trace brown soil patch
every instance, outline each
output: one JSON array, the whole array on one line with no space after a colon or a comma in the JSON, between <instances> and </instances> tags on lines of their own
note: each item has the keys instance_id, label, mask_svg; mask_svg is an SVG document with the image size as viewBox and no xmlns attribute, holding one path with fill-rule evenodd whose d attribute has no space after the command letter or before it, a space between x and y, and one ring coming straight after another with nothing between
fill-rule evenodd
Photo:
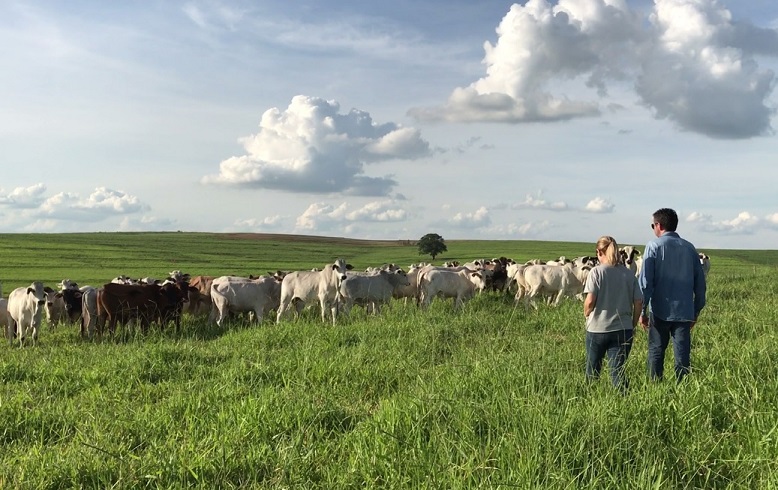
<instances>
[{"instance_id":1,"label":"brown soil patch","mask_svg":"<svg viewBox=\"0 0 778 490\"><path fill-rule=\"evenodd\" d=\"M306 235L259 233L226 233L225 236L233 239L242 240L271 241L304 242L310 242L332 244L363 245L394 246L404 246L415 245L415 241L411 240L369 240L340 237L333 237Z\"/></svg>"}]
</instances>

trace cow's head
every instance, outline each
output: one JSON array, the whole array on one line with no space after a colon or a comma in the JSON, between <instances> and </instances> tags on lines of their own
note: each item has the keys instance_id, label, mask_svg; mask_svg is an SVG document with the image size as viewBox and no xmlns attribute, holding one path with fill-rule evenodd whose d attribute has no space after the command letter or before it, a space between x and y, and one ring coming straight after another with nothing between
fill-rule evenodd
<instances>
[{"instance_id":1,"label":"cow's head","mask_svg":"<svg viewBox=\"0 0 778 490\"><path fill-rule=\"evenodd\" d=\"M38 311L42 311L47 302L48 291L54 291L50 288L42 286L44 285L39 281L34 281L27 289L27 295L30 297L35 309L35 313L34 318L39 318Z\"/></svg>"},{"instance_id":2,"label":"cow's head","mask_svg":"<svg viewBox=\"0 0 778 490\"><path fill-rule=\"evenodd\" d=\"M468 273L468 278L470 282L474 284L476 290L481 292L485 289L486 285L486 278L482 271L472 271Z\"/></svg>"},{"instance_id":3,"label":"cow's head","mask_svg":"<svg viewBox=\"0 0 778 490\"><path fill-rule=\"evenodd\" d=\"M345 259L339 258L331 265L334 272L335 270L339 275L339 280L346 280L346 271L353 269L353 266L345 261Z\"/></svg>"},{"instance_id":4,"label":"cow's head","mask_svg":"<svg viewBox=\"0 0 778 490\"><path fill-rule=\"evenodd\" d=\"M58 287L60 291L71 290L78 290L79 288L77 283L68 279L63 279L58 285Z\"/></svg>"},{"instance_id":5,"label":"cow's head","mask_svg":"<svg viewBox=\"0 0 778 490\"><path fill-rule=\"evenodd\" d=\"M268 272L268 276L269 274L276 282L280 283L282 282L284 277L288 274L288 272L279 270L275 271L277 272Z\"/></svg>"},{"instance_id":6,"label":"cow's head","mask_svg":"<svg viewBox=\"0 0 778 490\"><path fill-rule=\"evenodd\" d=\"M38 302L38 304L44 304L48 307L51 307L56 299L62 297L62 294L47 286L43 288L45 295L44 299L45 303ZM28 288L28 294L31 292L32 288Z\"/></svg>"}]
</instances>

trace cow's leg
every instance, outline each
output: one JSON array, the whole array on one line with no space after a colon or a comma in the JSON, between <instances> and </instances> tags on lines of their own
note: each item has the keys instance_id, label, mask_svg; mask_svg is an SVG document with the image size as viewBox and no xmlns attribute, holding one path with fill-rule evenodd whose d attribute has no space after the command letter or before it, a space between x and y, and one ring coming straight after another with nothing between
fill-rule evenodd
<instances>
[{"instance_id":1,"label":"cow's leg","mask_svg":"<svg viewBox=\"0 0 778 490\"><path fill-rule=\"evenodd\" d=\"M282 317L287 306L287 302L282 299L279 305L276 316L276 323L279 324Z\"/></svg>"},{"instance_id":2,"label":"cow's leg","mask_svg":"<svg viewBox=\"0 0 778 490\"><path fill-rule=\"evenodd\" d=\"M16 326L16 322L9 317L9 320L7 324L6 330L6 334L10 344L12 347L17 327Z\"/></svg>"},{"instance_id":3,"label":"cow's leg","mask_svg":"<svg viewBox=\"0 0 778 490\"><path fill-rule=\"evenodd\" d=\"M525 308L529 308L531 302L535 309L537 309L537 306L534 300L538 295L540 291L540 286L533 285L525 296Z\"/></svg>"},{"instance_id":4,"label":"cow's leg","mask_svg":"<svg viewBox=\"0 0 778 490\"><path fill-rule=\"evenodd\" d=\"M327 311L328 303L327 299L323 296L319 296L319 302L321 310L321 318L322 322L326 322L326 315ZM334 320L333 323L334 325Z\"/></svg>"}]
</instances>

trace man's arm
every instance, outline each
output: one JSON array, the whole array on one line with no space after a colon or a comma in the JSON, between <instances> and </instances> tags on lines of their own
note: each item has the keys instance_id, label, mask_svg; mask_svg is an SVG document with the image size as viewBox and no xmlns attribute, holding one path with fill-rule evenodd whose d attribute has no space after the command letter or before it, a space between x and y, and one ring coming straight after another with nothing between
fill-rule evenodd
<instances>
[{"instance_id":1,"label":"man's arm","mask_svg":"<svg viewBox=\"0 0 778 490\"><path fill-rule=\"evenodd\" d=\"M641 323L646 330L648 327L648 310L654 289L656 258L656 245L649 241L644 250L643 263L639 276L639 285L641 289L643 298L642 305L645 314L641 318Z\"/></svg>"}]
</instances>

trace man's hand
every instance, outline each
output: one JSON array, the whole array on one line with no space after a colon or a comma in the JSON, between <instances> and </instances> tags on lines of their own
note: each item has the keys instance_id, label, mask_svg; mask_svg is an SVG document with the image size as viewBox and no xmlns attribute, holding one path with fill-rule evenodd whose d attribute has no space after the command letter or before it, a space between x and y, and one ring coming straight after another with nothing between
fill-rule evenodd
<instances>
[{"instance_id":1,"label":"man's hand","mask_svg":"<svg viewBox=\"0 0 778 490\"><path fill-rule=\"evenodd\" d=\"M647 315L643 314L640 317L640 318L639 322L644 331L648 332L649 328L649 318Z\"/></svg>"}]
</instances>

